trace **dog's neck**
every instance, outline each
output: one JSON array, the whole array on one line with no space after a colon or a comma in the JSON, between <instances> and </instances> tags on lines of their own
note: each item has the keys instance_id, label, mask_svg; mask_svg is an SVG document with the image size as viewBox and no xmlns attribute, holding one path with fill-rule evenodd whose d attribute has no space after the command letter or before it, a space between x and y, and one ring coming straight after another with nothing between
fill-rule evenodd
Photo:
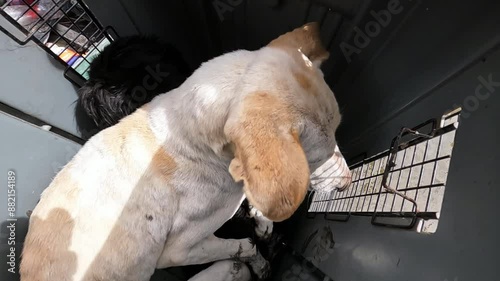
<instances>
[{"instance_id":1,"label":"dog's neck","mask_svg":"<svg viewBox=\"0 0 500 281\"><path fill-rule=\"evenodd\" d=\"M235 94L238 90L238 84L234 81L240 81L246 67L252 60L254 54L246 51L236 51L229 56L215 59L206 63L206 67L201 71L197 71L178 88L154 99L148 106L152 128L158 140L179 152L184 151L192 155L198 155L202 158L206 157L206 153L212 153L224 159L231 157L231 151L228 140L224 132L224 128L233 104L238 102L241 97Z\"/></svg>"},{"instance_id":2,"label":"dog's neck","mask_svg":"<svg viewBox=\"0 0 500 281\"><path fill-rule=\"evenodd\" d=\"M181 93L170 96L171 93L161 97L157 102L163 104L158 106L152 106L150 114L155 117L150 118L152 125L153 132L158 140L168 146L174 146L176 151L185 151L192 155L191 152L206 153L212 151L216 154L221 154L224 146L228 143L223 130L228 114L228 108L220 108L213 106L203 106L199 98L195 98L196 94L192 92L188 94ZM183 98L175 100L175 96ZM206 113L210 111L210 115Z\"/></svg>"}]
</instances>

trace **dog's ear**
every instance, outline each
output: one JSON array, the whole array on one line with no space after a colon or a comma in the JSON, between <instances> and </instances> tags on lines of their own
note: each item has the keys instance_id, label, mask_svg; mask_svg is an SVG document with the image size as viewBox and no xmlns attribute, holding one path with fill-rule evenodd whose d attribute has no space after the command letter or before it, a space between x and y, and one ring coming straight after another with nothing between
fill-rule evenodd
<instances>
[{"instance_id":1,"label":"dog's ear","mask_svg":"<svg viewBox=\"0 0 500 281\"><path fill-rule=\"evenodd\" d=\"M329 56L329 52L324 48L320 34L320 25L316 22L311 22L280 36L268 44L269 47L274 47L276 48L300 50L313 64L319 67Z\"/></svg>"},{"instance_id":2,"label":"dog's ear","mask_svg":"<svg viewBox=\"0 0 500 281\"><path fill-rule=\"evenodd\" d=\"M234 147L234 158L230 164L229 171L236 182L244 182L244 190L249 202L269 219L276 222L282 221L290 217L296 210L302 202L306 194L309 183L310 174L307 160L299 139L299 129L295 127L294 113L279 98L266 93L255 93L246 97L236 111L232 113L225 128L225 132Z\"/></svg>"}]
</instances>

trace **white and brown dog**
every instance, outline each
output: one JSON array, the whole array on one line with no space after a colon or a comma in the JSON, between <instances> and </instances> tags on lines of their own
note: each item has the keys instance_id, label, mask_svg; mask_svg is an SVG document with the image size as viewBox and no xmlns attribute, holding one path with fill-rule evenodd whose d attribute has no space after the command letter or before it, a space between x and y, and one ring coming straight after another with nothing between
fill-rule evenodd
<instances>
[{"instance_id":1,"label":"white and brown dog","mask_svg":"<svg viewBox=\"0 0 500 281\"><path fill-rule=\"evenodd\" d=\"M235 259L254 259L255 269L262 265L254 246L248 239L237 240L216 238L213 233L232 216L245 198L270 221L282 221L290 217L302 202L309 187L323 191L347 187L350 183L350 172L337 146L335 132L341 118L336 100L319 67L329 54L322 46L317 23L311 23L281 36L257 51L240 50L222 55L205 63L177 89L158 97L121 121L91 138L76 155L57 175L43 194L31 217L22 255L21 280L93 280L149 280L155 269ZM244 276L221 274L217 264L196 276L196 280L219 280L249 278Z\"/></svg>"}]
</instances>

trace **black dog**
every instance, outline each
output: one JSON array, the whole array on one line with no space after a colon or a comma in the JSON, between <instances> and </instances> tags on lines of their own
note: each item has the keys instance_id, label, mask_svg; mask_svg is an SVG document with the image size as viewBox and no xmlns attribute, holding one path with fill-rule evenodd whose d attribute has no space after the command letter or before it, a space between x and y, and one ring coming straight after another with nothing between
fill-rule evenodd
<instances>
[{"instance_id":1,"label":"black dog","mask_svg":"<svg viewBox=\"0 0 500 281\"><path fill-rule=\"evenodd\" d=\"M137 35L119 38L104 48L102 52L91 62L89 72L89 80L78 91L80 105L88 116L93 120L99 131L115 124L124 117L130 114L139 107L149 102L156 96L169 91L181 85L193 71L183 59L181 53L174 47L161 41L158 37Z\"/></svg>"}]
</instances>

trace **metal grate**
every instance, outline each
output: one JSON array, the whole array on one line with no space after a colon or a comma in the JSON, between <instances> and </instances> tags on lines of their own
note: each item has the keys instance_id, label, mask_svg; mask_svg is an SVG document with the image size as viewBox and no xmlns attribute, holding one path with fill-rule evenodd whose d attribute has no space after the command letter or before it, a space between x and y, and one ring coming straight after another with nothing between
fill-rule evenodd
<instances>
[{"instance_id":1,"label":"metal grate","mask_svg":"<svg viewBox=\"0 0 500 281\"><path fill-rule=\"evenodd\" d=\"M31 41L35 42L54 58L66 67L64 76L72 82L80 86L88 77L88 73L92 59L101 52L103 48L113 41L112 33L116 39L117 34L112 27L103 27L82 0L0 0L0 15L16 30L21 32L23 36L16 36L14 30L0 24L0 30L20 45L24 45Z\"/></svg>"},{"instance_id":2,"label":"metal grate","mask_svg":"<svg viewBox=\"0 0 500 281\"><path fill-rule=\"evenodd\" d=\"M420 232L435 232L445 192L445 188L460 111L458 110L444 116L440 120L434 119L430 120L412 129L403 128L393 140L390 149L354 165L350 167L353 174L353 183L345 192L315 193L309 208L309 213L324 213L327 219L342 221L347 221L351 215L371 216L373 224L383 226L414 229Z\"/></svg>"}]
</instances>

